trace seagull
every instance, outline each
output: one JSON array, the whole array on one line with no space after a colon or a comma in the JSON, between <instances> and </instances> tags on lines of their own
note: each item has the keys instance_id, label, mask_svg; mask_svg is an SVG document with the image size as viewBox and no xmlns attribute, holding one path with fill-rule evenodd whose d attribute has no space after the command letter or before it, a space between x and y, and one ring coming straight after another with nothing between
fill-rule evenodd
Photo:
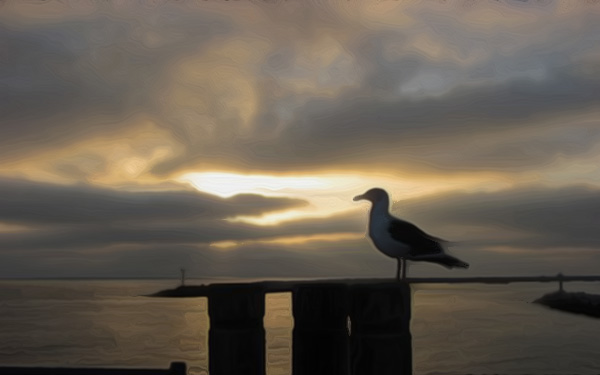
<instances>
[{"instance_id":1,"label":"seagull","mask_svg":"<svg viewBox=\"0 0 600 375\"><path fill-rule=\"evenodd\" d=\"M387 192L380 188L374 188L361 195L354 197L353 201L367 200L372 203L369 220L368 230L369 236L377 249L389 257L397 258L398 264L396 278L404 280L406 276L406 260L434 262L448 268L469 268L468 264L445 253L441 243L448 242L432 236L426 233L413 224L395 217L389 213L389 197Z\"/></svg>"}]
</instances>

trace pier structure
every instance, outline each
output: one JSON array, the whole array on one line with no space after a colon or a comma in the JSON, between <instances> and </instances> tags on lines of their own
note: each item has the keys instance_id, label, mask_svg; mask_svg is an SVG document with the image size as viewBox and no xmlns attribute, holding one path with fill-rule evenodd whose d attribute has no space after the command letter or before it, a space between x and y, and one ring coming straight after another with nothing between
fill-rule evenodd
<instances>
[{"instance_id":1,"label":"pier structure","mask_svg":"<svg viewBox=\"0 0 600 375\"><path fill-rule=\"evenodd\" d=\"M553 276L439 278L408 278L402 282L388 279L365 279L266 281L251 283L227 283L182 287L157 293L153 296L166 297L207 297L210 323L209 338L209 371L210 375L233 374L262 375L266 374L265 353L265 330L263 324L266 294L288 292L292 293L292 311L294 322L292 338L292 375L299 375L412 375L412 339L410 329L412 302L411 284L460 283L506 284L516 282L558 282L561 289L565 281L600 281L600 276L565 276L560 274Z\"/></svg>"},{"instance_id":2,"label":"pier structure","mask_svg":"<svg viewBox=\"0 0 600 375\"><path fill-rule=\"evenodd\" d=\"M209 336L209 371L211 375L233 374L264 375L266 370L265 359L265 331L263 325L265 293L291 292L294 323L292 347L292 374L297 375L365 375L370 374L389 375L408 375L412 373L412 354L410 328L411 300L411 290L409 284L392 281L364 282L359 281L351 282L324 281L302 282L265 282L245 284L216 284L208 286L198 294L207 297L210 323Z\"/></svg>"}]
</instances>

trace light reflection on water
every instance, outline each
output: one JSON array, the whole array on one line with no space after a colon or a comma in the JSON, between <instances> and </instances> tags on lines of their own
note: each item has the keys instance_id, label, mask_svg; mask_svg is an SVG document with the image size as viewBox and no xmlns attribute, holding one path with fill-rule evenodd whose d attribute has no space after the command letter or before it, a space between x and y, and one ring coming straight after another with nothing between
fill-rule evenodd
<instances>
[{"instance_id":1,"label":"light reflection on water","mask_svg":"<svg viewBox=\"0 0 600 375\"><path fill-rule=\"evenodd\" d=\"M171 361L186 361L192 374L208 374L208 329L207 302L205 298L176 299L148 298L139 296L174 286L162 281L1 281L0 286L0 365L110 366L167 367ZM556 286L549 284L512 284L508 285L413 285L413 316L412 325L414 374L502 373L509 374L575 373L592 374L600 372L599 348L600 320L547 309L530 302L543 294L554 290ZM290 374L292 319L290 293L267 295L265 320L268 375ZM598 284L568 283L565 289L600 293Z\"/></svg>"}]
</instances>

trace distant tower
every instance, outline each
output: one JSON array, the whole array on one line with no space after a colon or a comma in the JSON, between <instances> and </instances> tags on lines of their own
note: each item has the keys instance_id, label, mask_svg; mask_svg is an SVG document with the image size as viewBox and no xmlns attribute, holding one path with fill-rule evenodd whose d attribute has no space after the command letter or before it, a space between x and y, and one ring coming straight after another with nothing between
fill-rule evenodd
<instances>
[{"instance_id":1,"label":"distant tower","mask_svg":"<svg viewBox=\"0 0 600 375\"><path fill-rule=\"evenodd\" d=\"M560 273L556 276L558 277L559 285L559 292L564 292L563 285L563 275L564 274Z\"/></svg>"},{"instance_id":2,"label":"distant tower","mask_svg":"<svg viewBox=\"0 0 600 375\"><path fill-rule=\"evenodd\" d=\"M181 273L181 286L184 286L185 284L185 269L183 268L180 269Z\"/></svg>"}]
</instances>

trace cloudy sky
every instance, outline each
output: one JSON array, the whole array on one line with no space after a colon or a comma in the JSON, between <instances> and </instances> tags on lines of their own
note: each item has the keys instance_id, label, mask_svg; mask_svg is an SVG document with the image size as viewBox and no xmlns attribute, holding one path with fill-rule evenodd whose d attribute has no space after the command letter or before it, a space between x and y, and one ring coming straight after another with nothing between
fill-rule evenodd
<instances>
[{"instance_id":1,"label":"cloudy sky","mask_svg":"<svg viewBox=\"0 0 600 375\"><path fill-rule=\"evenodd\" d=\"M394 213L421 226L431 234L454 242L450 252L471 264L471 269L448 271L436 265L413 263L409 272L415 276L445 276L567 274L599 274L600 265L600 4L596 1L507 0L411 1L116 1L5 1L0 4L0 277L177 277L182 266L193 277L394 277L395 262L376 251L365 236L368 203L351 201L353 196L377 185L391 192Z\"/></svg>"}]
</instances>

